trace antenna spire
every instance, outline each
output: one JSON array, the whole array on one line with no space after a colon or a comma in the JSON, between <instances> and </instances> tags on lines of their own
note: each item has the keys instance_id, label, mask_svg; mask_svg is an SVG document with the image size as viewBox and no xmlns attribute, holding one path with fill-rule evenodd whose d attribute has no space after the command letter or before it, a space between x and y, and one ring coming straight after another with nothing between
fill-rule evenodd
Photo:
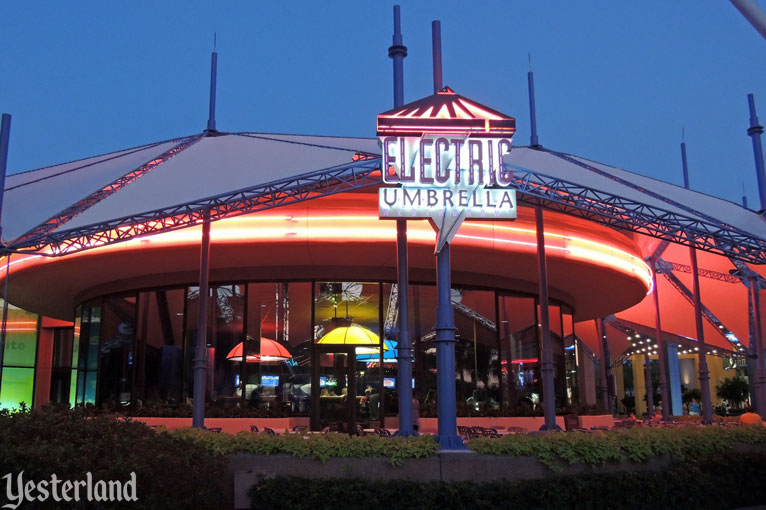
<instances>
[{"instance_id":1,"label":"antenna spire","mask_svg":"<svg viewBox=\"0 0 766 510\"><path fill-rule=\"evenodd\" d=\"M748 208L748 204L747 199L745 185L743 181L742 184L742 194L743 192L742 199L742 204L744 208Z\"/></svg>"},{"instance_id":2,"label":"antenna spire","mask_svg":"<svg viewBox=\"0 0 766 510\"><path fill-rule=\"evenodd\" d=\"M433 70L434 92L435 93L439 92L443 87L442 66L441 43L441 28L440 21L434 20L432 23L432 40L433 62Z\"/></svg>"},{"instance_id":3,"label":"antenna spire","mask_svg":"<svg viewBox=\"0 0 766 510\"><path fill-rule=\"evenodd\" d=\"M403 43L403 39L401 31L400 9L400 5L394 5L394 25L393 44L388 50L388 55L393 61L394 97L394 108L404 105L403 92L403 60L407 55L407 48Z\"/></svg>"},{"instance_id":4,"label":"antenna spire","mask_svg":"<svg viewBox=\"0 0 766 510\"><path fill-rule=\"evenodd\" d=\"M531 60L531 53L528 54L529 62L528 80L529 98L530 120L531 133L530 144L533 148L541 147L540 146L537 133L536 118L535 96L534 89L534 78Z\"/></svg>"},{"instance_id":5,"label":"antenna spire","mask_svg":"<svg viewBox=\"0 0 766 510\"><path fill-rule=\"evenodd\" d=\"M215 118L216 96L217 74L217 52L216 48L217 42L217 34L214 32L214 43L211 58L211 71L210 88L209 111L209 117L207 123L207 132L216 132L216 122Z\"/></svg>"}]
</instances>

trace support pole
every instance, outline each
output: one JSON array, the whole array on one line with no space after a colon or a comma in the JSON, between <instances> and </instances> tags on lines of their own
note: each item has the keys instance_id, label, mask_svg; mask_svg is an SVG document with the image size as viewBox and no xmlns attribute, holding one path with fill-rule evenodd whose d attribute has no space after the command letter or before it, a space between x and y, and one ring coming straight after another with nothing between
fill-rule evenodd
<instances>
[{"instance_id":1,"label":"support pole","mask_svg":"<svg viewBox=\"0 0 766 510\"><path fill-rule=\"evenodd\" d=\"M397 258L398 312L399 328L397 349L398 357L398 383L399 435L406 437L413 434L412 401L412 352L411 337L409 329L409 307L408 303L409 293L407 231L407 221L399 218L396 222L397 230ZM394 5L394 26L393 43L389 50L389 56L393 61L394 91L394 108L403 106L403 60L407 54L407 48L403 44L400 17L400 5Z\"/></svg>"},{"instance_id":2,"label":"support pole","mask_svg":"<svg viewBox=\"0 0 766 510\"><path fill-rule=\"evenodd\" d=\"M646 392L647 411L647 415L650 419L654 413L653 388L651 373L651 360L649 352L644 353L644 372Z\"/></svg>"},{"instance_id":3,"label":"support pole","mask_svg":"<svg viewBox=\"0 0 766 510\"><path fill-rule=\"evenodd\" d=\"M609 389L607 375L607 363L605 350L604 348L605 336L602 328L600 319L595 320L596 329L599 345L601 348L601 390L602 402L603 408L611 413L611 409L609 394Z\"/></svg>"},{"instance_id":4,"label":"support pole","mask_svg":"<svg viewBox=\"0 0 766 510\"><path fill-rule=\"evenodd\" d=\"M528 75L529 104L530 112L530 120L531 132L530 145L533 147L539 147L536 123L535 91L534 90L534 77L531 62L531 55L530 60Z\"/></svg>"},{"instance_id":5,"label":"support pole","mask_svg":"<svg viewBox=\"0 0 766 510\"><path fill-rule=\"evenodd\" d=\"M2 225L1 221L4 192L4 184L6 176L11 122L11 115L3 112L0 124L0 242L2 239Z\"/></svg>"},{"instance_id":6,"label":"support pole","mask_svg":"<svg viewBox=\"0 0 766 510\"><path fill-rule=\"evenodd\" d=\"M542 368L544 411L545 422L541 430L556 430L560 428L556 425L554 373L549 316L548 280L544 239L544 225L542 208L538 206L535 210L539 280L540 319L542 334Z\"/></svg>"},{"instance_id":7,"label":"support pole","mask_svg":"<svg viewBox=\"0 0 766 510\"><path fill-rule=\"evenodd\" d=\"M671 405L669 394L666 370L668 365L666 347L662 334L657 278L656 279L657 266L656 261L652 264L653 294L653 298L655 313L655 331L660 369L659 382L662 405L662 421L671 421L670 409Z\"/></svg>"},{"instance_id":8,"label":"support pole","mask_svg":"<svg viewBox=\"0 0 766 510\"><path fill-rule=\"evenodd\" d=\"M693 285L693 298L695 314L696 332L699 346L698 361L698 370L702 400L703 412L703 424L712 424L712 404L709 380L709 373L705 349L703 322L696 249L693 245L693 239L688 235ZM683 141L681 144L684 184L685 188L689 190L689 181L687 160L686 153L686 146Z\"/></svg>"},{"instance_id":9,"label":"support pole","mask_svg":"<svg viewBox=\"0 0 766 510\"><path fill-rule=\"evenodd\" d=\"M766 38L766 15L754 0L730 0L731 2L740 12L762 37Z\"/></svg>"},{"instance_id":10,"label":"support pole","mask_svg":"<svg viewBox=\"0 0 766 510\"><path fill-rule=\"evenodd\" d=\"M0 244L2 244L2 212L4 192L5 186L4 185L6 174L11 122L11 115L3 112L0 124ZM9 276L10 253L7 253L6 270L3 297L3 302L2 321L0 325L0 380L2 382L5 342L6 338L7 324L8 301L7 296Z\"/></svg>"},{"instance_id":11,"label":"support pole","mask_svg":"<svg viewBox=\"0 0 766 510\"><path fill-rule=\"evenodd\" d=\"M603 319L599 318L597 321L598 329L601 339L602 354L604 359L604 364L605 368L604 370L607 380L607 400L608 402L607 409L610 414L614 414L614 396L613 391L609 383L611 376L611 359L609 346Z\"/></svg>"},{"instance_id":12,"label":"support pole","mask_svg":"<svg viewBox=\"0 0 766 510\"><path fill-rule=\"evenodd\" d=\"M460 449L464 448L461 437L457 435L456 400L455 363L455 337L454 314L451 301L450 246L447 242L440 252L436 253L437 273L437 320L435 328L436 336L435 340L437 351L437 397L438 431L437 439L443 449Z\"/></svg>"},{"instance_id":13,"label":"support pole","mask_svg":"<svg viewBox=\"0 0 766 510\"><path fill-rule=\"evenodd\" d=\"M443 88L442 71L441 42L441 30L440 21L434 20L432 23L432 39L433 61L433 69L434 91L435 93L439 91Z\"/></svg>"},{"instance_id":14,"label":"support pole","mask_svg":"<svg viewBox=\"0 0 766 510\"><path fill-rule=\"evenodd\" d=\"M206 392L207 364L207 329L209 282L210 231L210 222L206 213L202 226L202 233L200 267L200 277L196 343L193 364L194 377L193 396L193 428L205 428L204 423Z\"/></svg>"},{"instance_id":15,"label":"support pole","mask_svg":"<svg viewBox=\"0 0 766 510\"><path fill-rule=\"evenodd\" d=\"M217 77L217 61L216 40L216 36L214 33L214 46L211 58L211 71L210 88L209 111L209 117L207 123L207 131L212 132L216 132L216 122L215 117L216 99Z\"/></svg>"},{"instance_id":16,"label":"support pole","mask_svg":"<svg viewBox=\"0 0 766 510\"><path fill-rule=\"evenodd\" d=\"M702 397L703 415L703 424L712 424L712 404L709 380L709 373L706 355L706 348L704 338L703 322L697 259L695 246L690 246L691 267L693 282L693 290L696 328L699 352L698 354L699 374L699 379Z\"/></svg>"},{"instance_id":17,"label":"support pole","mask_svg":"<svg viewBox=\"0 0 766 510\"><path fill-rule=\"evenodd\" d=\"M760 299L760 291L757 279L753 276L750 280L749 290L752 302L755 331L754 339L755 343L755 349L750 349L755 351L754 369L754 390L755 394L753 400L757 410L763 419L766 414L766 361L764 357L763 342L761 324ZM750 126L747 131L752 140L756 170L760 208L761 212L766 210L766 171L764 167L764 158L761 140L761 135L765 129L760 125L756 112L753 94L747 94L750 118ZM749 2L731 2L747 16L739 4L745 4ZM763 21L763 14L757 6L751 4L751 8L758 12ZM743 188L743 203L747 208L746 199ZM748 17L751 22L755 25L752 19ZM763 35L763 31L759 29Z\"/></svg>"},{"instance_id":18,"label":"support pole","mask_svg":"<svg viewBox=\"0 0 766 510\"><path fill-rule=\"evenodd\" d=\"M761 143L761 135L765 129L760 124L755 109L754 98L754 94L748 94L748 103L750 115L750 126L747 131L748 134L752 139L756 168L756 173L760 206L761 210L766 209L766 172L764 169L764 160L763 151Z\"/></svg>"},{"instance_id":19,"label":"support pole","mask_svg":"<svg viewBox=\"0 0 766 510\"><path fill-rule=\"evenodd\" d=\"M436 253L437 275L437 320L435 325L437 357L437 389L438 441L442 449L465 449L461 438L457 433L455 366L455 337L454 314L451 299L451 268L449 243L445 243L441 250ZM432 45L433 49L434 89L435 93L442 89L441 36L440 21L432 21Z\"/></svg>"},{"instance_id":20,"label":"support pole","mask_svg":"<svg viewBox=\"0 0 766 510\"><path fill-rule=\"evenodd\" d=\"M764 363L764 358L761 317L760 310L760 292L756 278L752 277L750 280L750 295L752 299L752 304L754 319L755 333L754 331L755 348L750 350L755 350L754 398L755 406L758 413L762 419L766 419L766 396L764 392L766 389L766 367Z\"/></svg>"}]
</instances>

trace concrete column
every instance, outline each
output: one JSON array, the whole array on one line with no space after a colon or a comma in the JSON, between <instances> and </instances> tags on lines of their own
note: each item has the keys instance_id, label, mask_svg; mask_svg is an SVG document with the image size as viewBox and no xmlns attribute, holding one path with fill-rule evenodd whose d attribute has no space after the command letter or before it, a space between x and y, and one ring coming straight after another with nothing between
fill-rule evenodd
<instances>
[{"instance_id":1,"label":"concrete column","mask_svg":"<svg viewBox=\"0 0 766 510\"><path fill-rule=\"evenodd\" d=\"M683 407L681 385L680 366L678 354L678 345L673 343L667 343L666 346L667 373L668 391L670 402L670 415L677 416L683 415Z\"/></svg>"}]
</instances>

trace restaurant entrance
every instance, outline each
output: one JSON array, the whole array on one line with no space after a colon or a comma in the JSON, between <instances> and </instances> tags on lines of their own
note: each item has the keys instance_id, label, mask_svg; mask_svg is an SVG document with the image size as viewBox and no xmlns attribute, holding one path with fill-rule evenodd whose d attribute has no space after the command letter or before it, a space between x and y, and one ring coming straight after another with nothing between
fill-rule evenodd
<instances>
[{"instance_id":1,"label":"restaurant entrance","mask_svg":"<svg viewBox=\"0 0 766 510\"><path fill-rule=\"evenodd\" d=\"M351 347L335 346L324 346L316 345L315 354L318 362L313 364L312 379L312 398L314 402L312 406L312 428L322 428L329 427L340 432L353 432L357 430L357 421L356 360L355 349Z\"/></svg>"}]
</instances>

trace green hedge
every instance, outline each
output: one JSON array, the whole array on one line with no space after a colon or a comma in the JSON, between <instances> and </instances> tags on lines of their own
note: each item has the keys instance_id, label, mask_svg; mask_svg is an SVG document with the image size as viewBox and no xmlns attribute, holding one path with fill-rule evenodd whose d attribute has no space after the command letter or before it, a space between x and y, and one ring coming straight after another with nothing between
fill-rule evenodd
<instances>
[{"instance_id":1,"label":"green hedge","mask_svg":"<svg viewBox=\"0 0 766 510\"><path fill-rule=\"evenodd\" d=\"M376 435L366 436L352 436L336 433L307 435L284 433L278 436L241 432L237 435L223 434L215 434L202 430L186 428L175 430L171 434L175 437L192 442L217 454L248 453L259 455L290 454L300 457L312 457L322 461L335 457L388 457L394 465L400 465L405 458L418 458L432 456L439 451L439 444L429 435L406 438L395 437L391 438L383 438Z\"/></svg>"},{"instance_id":2,"label":"green hedge","mask_svg":"<svg viewBox=\"0 0 766 510\"><path fill-rule=\"evenodd\" d=\"M226 459L195 443L166 433L157 433L142 423L106 417L86 417L82 411L71 411L67 408L13 413L0 410L0 477L10 472L14 478L23 470L24 481L50 480L53 473L61 480L84 480L86 472L91 472L94 480L128 480L132 471L136 472L138 502L129 504L83 503L77 508L133 508L140 509L219 508L223 498L223 476L226 465ZM62 503L55 503L50 499L45 503L40 503L38 508L61 508ZM0 499L6 499L3 491Z\"/></svg>"},{"instance_id":3,"label":"green hedge","mask_svg":"<svg viewBox=\"0 0 766 510\"><path fill-rule=\"evenodd\" d=\"M766 453L738 454L728 452L703 458L689 460L675 465L664 472L621 472L563 477L515 483L499 482L477 484L436 482L423 483L405 480L389 481L372 481L353 479L311 479L290 477L262 479L249 490L253 509L273 510L280 507L293 510L400 509L489 509L512 508L581 509L665 509L670 508L729 509L766 503Z\"/></svg>"},{"instance_id":4,"label":"green hedge","mask_svg":"<svg viewBox=\"0 0 766 510\"><path fill-rule=\"evenodd\" d=\"M585 463L591 465L601 465L611 462L631 461L642 462L668 454L675 459L699 458L708 455L727 451L737 443L766 445L766 427L740 427L734 428L710 426L689 428L649 428L641 427L625 430L614 430L602 434L556 433L541 436L529 435L510 435L499 439L479 438L467 442L470 449L482 454L517 456L534 456L554 470L562 470L561 464Z\"/></svg>"},{"instance_id":5,"label":"green hedge","mask_svg":"<svg viewBox=\"0 0 766 510\"><path fill-rule=\"evenodd\" d=\"M565 464L581 463L595 465L626 461L642 462L669 454L675 459L696 458L729 450L737 443L766 445L766 427L725 428L721 427L673 428L639 428L611 431L602 434L556 433L545 435L509 435L502 438L478 438L467 442L469 448L479 453L491 455L524 456L536 457L553 470L561 471ZM300 457L309 457L324 461L332 457L388 457L394 465L399 465L407 458L421 458L437 454L440 445L429 435L409 438L383 438L376 436L355 437L346 434L306 435L284 433L278 436L242 432L234 436L186 428L171 432L174 437L192 442L217 454L248 453L259 455L290 454Z\"/></svg>"}]
</instances>

